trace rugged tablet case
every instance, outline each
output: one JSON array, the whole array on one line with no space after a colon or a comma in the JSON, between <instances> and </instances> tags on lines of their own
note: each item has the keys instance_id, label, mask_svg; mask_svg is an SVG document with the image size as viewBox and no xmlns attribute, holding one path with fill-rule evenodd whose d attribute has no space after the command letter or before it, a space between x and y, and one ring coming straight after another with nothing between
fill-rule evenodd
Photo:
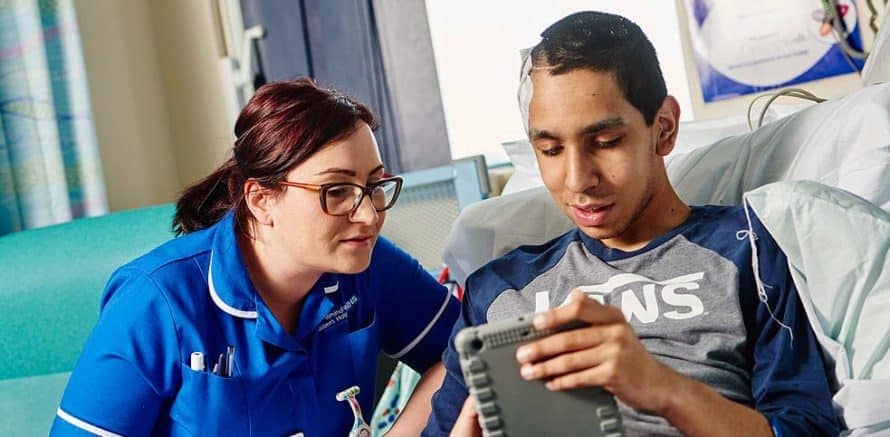
<instances>
[{"instance_id":1,"label":"rugged tablet case","mask_svg":"<svg viewBox=\"0 0 890 437\"><path fill-rule=\"evenodd\" d=\"M578 327L579 324L568 325L559 329L538 331L532 324L533 314L508 320L462 329L455 340L463 375L470 392L474 396L484 436L489 437L508 436L512 437L560 435L575 436L619 437L624 435L616 402L612 394L600 388L591 387L561 391L551 391L545 388L543 381L527 381L521 378L515 352L521 344L561 331Z\"/></svg>"}]
</instances>

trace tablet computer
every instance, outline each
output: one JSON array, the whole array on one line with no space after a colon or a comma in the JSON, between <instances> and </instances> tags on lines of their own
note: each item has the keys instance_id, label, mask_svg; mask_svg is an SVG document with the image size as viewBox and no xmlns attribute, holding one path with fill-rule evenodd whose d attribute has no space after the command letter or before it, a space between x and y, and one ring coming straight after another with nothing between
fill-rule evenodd
<instances>
[{"instance_id":1,"label":"tablet computer","mask_svg":"<svg viewBox=\"0 0 890 437\"><path fill-rule=\"evenodd\" d=\"M455 340L455 345L460 357L460 366L469 391L474 398L484 436L508 436L512 437L556 435L618 437L624 435L615 397L603 388L589 387L559 391L550 391L544 385L544 381L526 381L520 375L519 364L515 357L517 348L521 345L554 333L585 326L581 323L573 323L554 330L536 330L532 323L533 315L466 328L460 331Z\"/></svg>"}]
</instances>

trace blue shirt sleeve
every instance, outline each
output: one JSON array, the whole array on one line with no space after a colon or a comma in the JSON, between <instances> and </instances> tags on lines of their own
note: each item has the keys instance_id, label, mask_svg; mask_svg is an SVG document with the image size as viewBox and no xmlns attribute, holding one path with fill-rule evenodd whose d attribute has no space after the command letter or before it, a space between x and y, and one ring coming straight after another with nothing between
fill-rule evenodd
<instances>
[{"instance_id":1,"label":"blue shirt sleeve","mask_svg":"<svg viewBox=\"0 0 890 437\"><path fill-rule=\"evenodd\" d=\"M838 421L831 402L832 396L821 349L810 326L789 271L786 256L756 217L752 214L751 221L756 240L758 263L766 297L766 303L761 300L756 302L756 309L753 314L753 329L749 334L749 344L753 345L752 393L756 409L767 417L777 435L791 436L802 435L837 435L839 431Z\"/></svg>"},{"instance_id":2,"label":"blue shirt sleeve","mask_svg":"<svg viewBox=\"0 0 890 437\"><path fill-rule=\"evenodd\" d=\"M140 436L151 433L165 399L172 395L171 388L177 385L180 377L178 338L171 313L164 297L147 275L131 269L116 272L111 278L104 294L99 318L70 377L50 433L54 436L90 435L103 433Z\"/></svg>"},{"instance_id":3,"label":"blue shirt sleeve","mask_svg":"<svg viewBox=\"0 0 890 437\"><path fill-rule=\"evenodd\" d=\"M439 361L447 344L449 333L459 313L459 303L444 286L440 285L418 262L386 239L380 238L376 245L367 277L372 283L377 295L377 315L381 328L381 342L383 351L392 357L405 363L421 374Z\"/></svg>"}]
</instances>

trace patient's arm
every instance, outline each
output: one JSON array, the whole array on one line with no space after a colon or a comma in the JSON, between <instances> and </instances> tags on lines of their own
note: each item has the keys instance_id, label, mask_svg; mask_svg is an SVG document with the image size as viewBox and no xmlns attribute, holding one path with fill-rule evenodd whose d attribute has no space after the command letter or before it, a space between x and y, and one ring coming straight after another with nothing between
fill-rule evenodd
<instances>
[{"instance_id":1,"label":"patient's arm","mask_svg":"<svg viewBox=\"0 0 890 437\"><path fill-rule=\"evenodd\" d=\"M431 398L433 394L441 385L445 375L445 369L441 361L426 371L416 386L407 404L386 436L418 436L426 425L431 409Z\"/></svg>"},{"instance_id":2,"label":"patient's arm","mask_svg":"<svg viewBox=\"0 0 890 437\"><path fill-rule=\"evenodd\" d=\"M667 405L658 413L685 435L692 436L721 435L730 436L772 436L773 432L767 418L762 414L755 410L725 398L709 386L675 372L677 379L672 385L676 389L667 399Z\"/></svg>"},{"instance_id":3,"label":"patient's arm","mask_svg":"<svg viewBox=\"0 0 890 437\"><path fill-rule=\"evenodd\" d=\"M685 435L772 435L771 425L781 428L794 435L831 433L833 422L820 411L819 399L812 399L809 407L799 401L807 396L809 387L796 393L792 384L811 385L809 380L796 381L782 380L782 375L754 374L754 394L760 412L725 398L708 386L683 375L656 360L643 346L618 309L602 305L576 291L571 296L571 304L540 314L535 320L536 329L545 329L557 327L573 320L581 320L590 323L590 327L571 330L541 339L520 348L517 353L524 378L549 380L545 385L551 390L561 390L584 386L603 386L632 408L650 411L662 416ZM775 387L764 387L757 384L774 377ZM780 366L782 372L793 365Z\"/></svg>"}]
</instances>

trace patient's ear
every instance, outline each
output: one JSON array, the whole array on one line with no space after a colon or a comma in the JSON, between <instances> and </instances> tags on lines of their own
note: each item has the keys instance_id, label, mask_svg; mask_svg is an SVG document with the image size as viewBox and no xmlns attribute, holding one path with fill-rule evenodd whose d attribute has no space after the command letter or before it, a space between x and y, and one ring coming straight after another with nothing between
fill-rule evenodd
<instances>
[{"instance_id":1,"label":"patient's ear","mask_svg":"<svg viewBox=\"0 0 890 437\"><path fill-rule=\"evenodd\" d=\"M654 122L656 129L656 153L660 156L666 156L673 150L677 137L679 125L680 109L678 102L673 96L668 95L663 101L661 106L657 112Z\"/></svg>"},{"instance_id":2,"label":"patient's ear","mask_svg":"<svg viewBox=\"0 0 890 437\"><path fill-rule=\"evenodd\" d=\"M278 192L262 186L256 179L250 179L244 184L243 191L244 198L247 206L254 218L257 225L265 225L270 226L274 225L273 220L272 208L277 200Z\"/></svg>"}]
</instances>

